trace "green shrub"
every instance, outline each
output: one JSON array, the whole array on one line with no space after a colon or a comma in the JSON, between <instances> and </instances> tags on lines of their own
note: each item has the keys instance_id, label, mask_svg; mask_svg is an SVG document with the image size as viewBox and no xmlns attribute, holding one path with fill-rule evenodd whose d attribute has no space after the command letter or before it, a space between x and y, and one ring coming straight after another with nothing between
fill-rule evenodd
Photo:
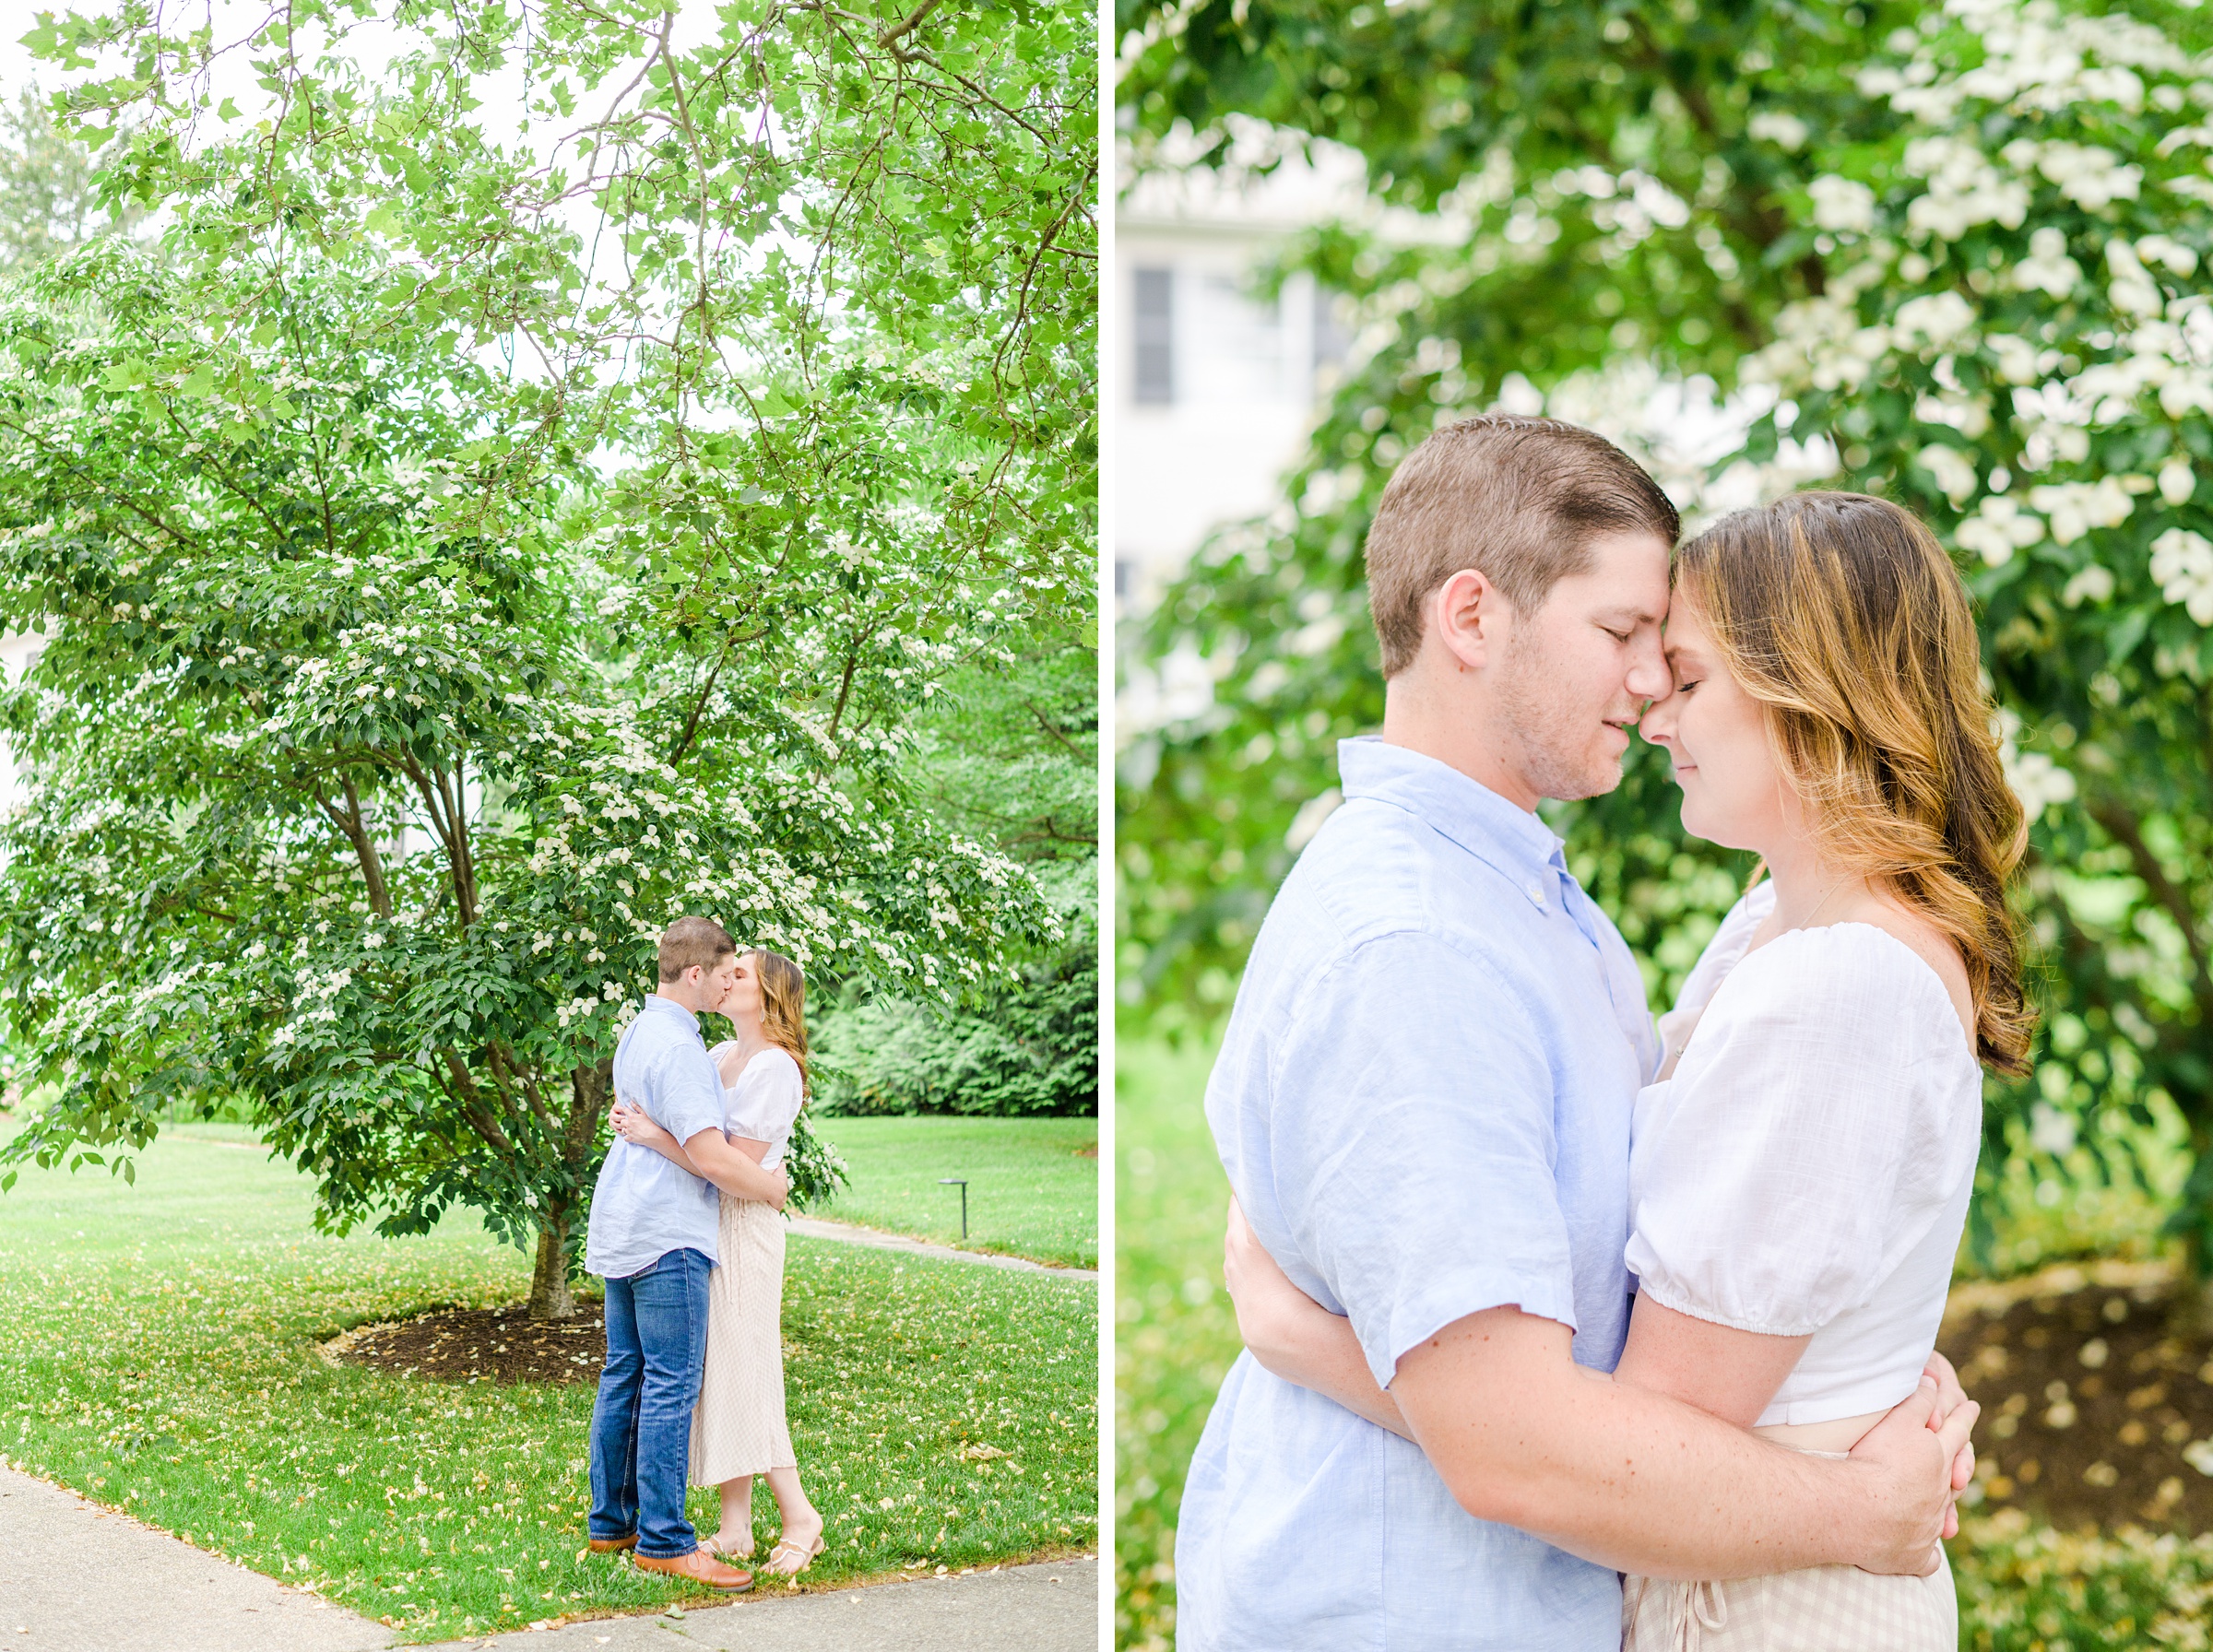
<instances>
[{"instance_id":1,"label":"green shrub","mask_svg":"<svg viewBox=\"0 0 2213 1652\"><path fill-rule=\"evenodd\" d=\"M820 1054L815 1106L831 1115L1096 1115L1098 1100L1097 1046L1098 984L1095 952L1087 934L1059 958L1035 967L1024 981L976 1008L948 1011L925 1004L885 997L831 1010L817 1022L815 1042Z\"/></svg>"}]
</instances>

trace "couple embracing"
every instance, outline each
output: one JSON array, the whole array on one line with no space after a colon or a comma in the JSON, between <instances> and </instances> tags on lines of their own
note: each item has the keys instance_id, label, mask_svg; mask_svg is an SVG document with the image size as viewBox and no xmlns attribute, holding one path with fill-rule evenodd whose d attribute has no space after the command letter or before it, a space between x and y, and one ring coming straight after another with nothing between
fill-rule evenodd
<instances>
[{"instance_id":1,"label":"couple embracing","mask_svg":"<svg viewBox=\"0 0 2213 1652\"><path fill-rule=\"evenodd\" d=\"M658 942L658 985L625 1032L613 1063L615 1139L598 1178L591 1210L586 1267L605 1280L606 1362L591 1422L589 1548L601 1552L633 1549L634 1564L734 1593L751 1587L752 1575L717 1556L745 1559L753 1552L750 1497L755 1475L767 1478L783 1522L768 1569L795 1575L823 1550L823 1521L802 1490L787 1422L779 1332L787 1181L780 1162L805 1098L807 1052L801 970L789 958L757 948L741 952L718 923L684 916ZM722 1527L704 1546L684 1514L686 1482L719 1487ZM697 1017L710 1009L728 1018L736 1037L708 1049Z\"/></svg>"},{"instance_id":2,"label":"couple embracing","mask_svg":"<svg viewBox=\"0 0 2213 1652\"><path fill-rule=\"evenodd\" d=\"M1599 436L1554 421L1494 416L1441 429L1404 460L1383 496L1366 549L1387 690L1383 732L1340 747L1343 802L1303 851L1258 937L1206 1099L1234 1195L1225 1267L1249 1350L1226 1377L1187 1481L1178 1546L1178 1644L1187 1650L1561 1648L1583 1652L1952 1652L1957 1610L1941 1545L1971 1470L1972 1406L1935 1345L1978 1156L1982 1070L2021 1071L2031 1026L2005 887L2024 846L2022 810L2004 780L1967 593L1941 545L1913 516L1879 498L1813 491L1728 517L1676 550L1677 513L1645 472ZM1759 856L1759 870L1655 1027L1636 962L1569 870L1535 806L1613 788L1634 727L1671 754L1687 832Z\"/></svg>"}]
</instances>

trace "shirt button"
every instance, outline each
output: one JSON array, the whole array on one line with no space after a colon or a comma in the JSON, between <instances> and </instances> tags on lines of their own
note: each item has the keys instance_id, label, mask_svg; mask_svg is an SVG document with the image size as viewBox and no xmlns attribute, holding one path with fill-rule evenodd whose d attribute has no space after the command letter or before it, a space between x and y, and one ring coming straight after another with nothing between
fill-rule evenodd
<instances>
[{"instance_id":1,"label":"shirt button","mask_svg":"<svg viewBox=\"0 0 2213 1652\"><path fill-rule=\"evenodd\" d=\"M1533 882L1528 887L1528 894L1534 903L1541 906L1545 905L1545 892L1541 883Z\"/></svg>"}]
</instances>

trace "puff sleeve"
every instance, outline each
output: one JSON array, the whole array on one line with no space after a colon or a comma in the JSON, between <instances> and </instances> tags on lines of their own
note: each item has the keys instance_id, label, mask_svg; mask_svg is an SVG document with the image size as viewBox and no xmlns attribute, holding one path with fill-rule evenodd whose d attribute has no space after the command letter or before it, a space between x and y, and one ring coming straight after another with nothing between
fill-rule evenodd
<instances>
[{"instance_id":1,"label":"puff sleeve","mask_svg":"<svg viewBox=\"0 0 2213 1652\"><path fill-rule=\"evenodd\" d=\"M1714 994L1673 1079L1640 1093L1631 1143L1631 1231L1625 1257L1642 1291L1663 1304L1702 1320L1772 1336L1806 1336L1864 1303L1934 1226L1979 1149L1978 1119L1959 1103L1960 1027L1940 979L1903 944L1875 927L1857 924L1789 932L1743 959Z\"/></svg>"}]
</instances>

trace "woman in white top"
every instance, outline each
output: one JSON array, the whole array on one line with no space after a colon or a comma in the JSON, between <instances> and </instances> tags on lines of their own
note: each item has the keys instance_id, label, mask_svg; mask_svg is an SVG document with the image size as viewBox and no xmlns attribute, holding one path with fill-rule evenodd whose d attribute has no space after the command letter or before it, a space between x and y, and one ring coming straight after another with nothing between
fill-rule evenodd
<instances>
[{"instance_id":1,"label":"woman in white top","mask_svg":"<svg viewBox=\"0 0 2213 1652\"><path fill-rule=\"evenodd\" d=\"M753 1478L764 1474L779 1507L782 1528L766 1569L782 1576L800 1573L823 1548L823 1519L804 1493L787 1427L781 1348L780 1308L787 1232L775 1210L763 1203L725 1196L720 1202L719 1262L710 1276L707 1351L691 1443L690 1481L719 1488L723 1520L706 1546L717 1553L744 1559L753 1552L751 1504ZM806 1095L808 1044L803 1017L804 974L790 958L758 949L740 953L733 984L716 1009L730 1021L737 1036L713 1049L725 1088L726 1133L732 1145L770 1170L778 1166ZM641 1112L617 1108L614 1128L628 1139L685 1163L681 1144Z\"/></svg>"},{"instance_id":2,"label":"woman in white top","mask_svg":"<svg viewBox=\"0 0 2213 1652\"><path fill-rule=\"evenodd\" d=\"M1644 736L1671 752L1687 832L1760 855L1763 877L1727 916L1662 1024L1664 1063L1634 1103L1627 1263L1639 1286L1617 1379L1667 1393L1794 1449L1840 1455L1915 1387L1934 1350L1979 1151L1982 1071L2022 1072L2032 1026L2004 890L2026 839L2021 809L2003 778L1968 596L1946 552L1922 524L1887 501L1812 491L1727 518L1679 551L1666 638L1674 690L1643 714ZM1625 1648L1764 1652L1874 1647L1953 1652L1958 1628L1948 1569L1922 1579L1827 1567L1724 1583L1625 1580ZM1303 1297L1259 1247L1233 1206L1228 1266L1232 1290L1262 1365L1371 1414L1396 1410L1343 1350L1350 1326Z\"/></svg>"}]
</instances>

